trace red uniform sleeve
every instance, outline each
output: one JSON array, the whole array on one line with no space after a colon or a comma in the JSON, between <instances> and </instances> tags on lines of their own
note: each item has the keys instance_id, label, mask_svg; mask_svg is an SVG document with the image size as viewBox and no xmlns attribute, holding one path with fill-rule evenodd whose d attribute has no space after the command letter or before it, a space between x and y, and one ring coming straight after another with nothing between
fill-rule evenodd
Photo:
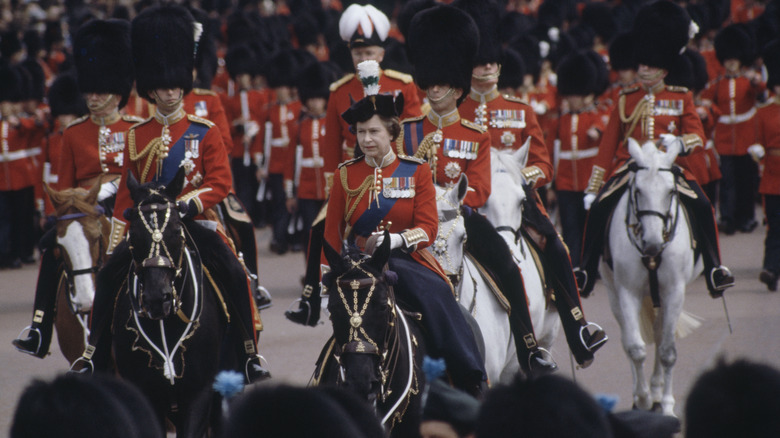
<instances>
[{"instance_id":1,"label":"red uniform sleeve","mask_svg":"<svg viewBox=\"0 0 780 438\"><path fill-rule=\"evenodd\" d=\"M550 182L553 177L553 168L542 130L536 115L529 107L526 113L526 127L523 131L523 137L521 147L529 136L531 140L529 155L526 166L527 167L535 166L541 170L543 174L535 183L536 188L542 186Z\"/></svg>"},{"instance_id":2,"label":"red uniform sleeve","mask_svg":"<svg viewBox=\"0 0 780 438\"><path fill-rule=\"evenodd\" d=\"M59 179L55 185L57 190L63 190L67 188L75 187L75 164L74 153L71 141L72 136L75 134L74 128L68 128L63 132L59 164L56 170ZM125 152L124 155L123 160L128 160L127 154ZM128 163L130 161L123 161L124 163Z\"/></svg>"},{"instance_id":3,"label":"red uniform sleeve","mask_svg":"<svg viewBox=\"0 0 780 438\"><path fill-rule=\"evenodd\" d=\"M436 238L438 231L438 212L435 198L436 194L431 171L427 162L420 165L415 173L415 187L413 228L421 228L428 236L428 241L420 241L417 246L417 250L430 246Z\"/></svg>"},{"instance_id":4,"label":"red uniform sleeve","mask_svg":"<svg viewBox=\"0 0 780 438\"><path fill-rule=\"evenodd\" d=\"M343 233L346 223L344 217L346 200L344 190L338 175L339 170L337 170L333 180L333 185L328 202L325 223L324 237L326 242L340 254L342 245ZM327 263L323 257L323 263Z\"/></svg>"},{"instance_id":5,"label":"red uniform sleeve","mask_svg":"<svg viewBox=\"0 0 780 438\"><path fill-rule=\"evenodd\" d=\"M465 171L468 178L469 188L468 192L463 201L464 204L474 208L478 208L484 205L491 193L491 184L490 137L485 131L479 140L480 144L476 159L469 162L468 166Z\"/></svg>"}]
</instances>

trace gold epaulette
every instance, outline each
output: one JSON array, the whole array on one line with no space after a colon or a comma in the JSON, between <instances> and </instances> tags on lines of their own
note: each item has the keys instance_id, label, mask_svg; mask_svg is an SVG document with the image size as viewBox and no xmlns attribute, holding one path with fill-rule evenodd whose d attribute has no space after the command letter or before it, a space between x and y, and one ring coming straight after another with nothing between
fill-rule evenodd
<instances>
[{"instance_id":1,"label":"gold epaulette","mask_svg":"<svg viewBox=\"0 0 780 438\"><path fill-rule=\"evenodd\" d=\"M135 123L139 123L145 120L141 117L136 116L132 115L122 115L122 120L128 122Z\"/></svg>"},{"instance_id":2,"label":"gold epaulette","mask_svg":"<svg viewBox=\"0 0 780 438\"><path fill-rule=\"evenodd\" d=\"M399 155L398 158L402 160L412 162L418 164L422 164L426 161L425 160L418 158L405 155Z\"/></svg>"},{"instance_id":3,"label":"gold epaulette","mask_svg":"<svg viewBox=\"0 0 780 438\"><path fill-rule=\"evenodd\" d=\"M386 76L393 79L399 80L405 84L410 84L413 80L412 76L408 74L400 72L395 70L386 69L381 72Z\"/></svg>"},{"instance_id":4,"label":"gold epaulette","mask_svg":"<svg viewBox=\"0 0 780 438\"><path fill-rule=\"evenodd\" d=\"M407 118L401 121L401 123L402 125L410 122L416 122L421 120L425 118L424 114L419 116Z\"/></svg>"},{"instance_id":5,"label":"gold epaulette","mask_svg":"<svg viewBox=\"0 0 780 438\"><path fill-rule=\"evenodd\" d=\"M216 95L218 94L211 90L207 89L197 88L193 88L192 90L193 94L200 95L218 96Z\"/></svg>"},{"instance_id":6,"label":"gold epaulette","mask_svg":"<svg viewBox=\"0 0 780 438\"><path fill-rule=\"evenodd\" d=\"M72 121L65 127L68 128L69 128L78 124L82 123L87 120L89 119L89 114L87 114Z\"/></svg>"},{"instance_id":7,"label":"gold epaulette","mask_svg":"<svg viewBox=\"0 0 780 438\"><path fill-rule=\"evenodd\" d=\"M686 93L689 91L687 87L680 86L674 85L666 85L666 90L668 91L682 93Z\"/></svg>"},{"instance_id":8,"label":"gold epaulette","mask_svg":"<svg viewBox=\"0 0 780 438\"><path fill-rule=\"evenodd\" d=\"M351 165L363 159L365 157L363 156L360 157L351 159L343 162L338 165L338 168L341 169L342 167Z\"/></svg>"},{"instance_id":9,"label":"gold epaulette","mask_svg":"<svg viewBox=\"0 0 780 438\"><path fill-rule=\"evenodd\" d=\"M523 101L520 97L507 94L505 94L501 96L503 96L505 100L518 103L525 104L527 105L527 102Z\"/></svg>"},{"instance_id":10,"label":"gold epaulette","mask_svg":"<svg viewBox=\"0 0 780 438\"><path fill-rule=\"evenodd\" d=\"M619 94L620 95L625 95L633 93L641 89L640 88L639 86L635 86L635 87L628 88L626 89L622 89Z\"/></svg>"},{"instance_id":11,"label":"gold epaulette","mask_svg":"<svg viewBox=\"0 0 780 438\"><path fill-rule=\"evenodd\" d=\"M356 75L353 73L349 73L340 79L332 83L329 87L330 91L334 92L339 88L350 81Z\"/></svg>"},{"instance_id":12,"label":"gold epaulette","mask_svg":"<svg viewBox=\"0 0 780 438\"><path fill-rule=\"evenodd\" d=\"M481 133L485 133L487 131L480 126L480 125L463 118L461 118L461 125Z\"/></svg>"},{"instance_id":13,"label":"gold epaulette","mask_svg":"<svg viewBox=\"0 0 780 438\"><path fill-rule=\"evenodd\" d=\"M204 124L210 128L214 127L215 125L213 122L203 118L190 114L187 115L188 120L192 122Z\"/></svg>"}]
</instances>

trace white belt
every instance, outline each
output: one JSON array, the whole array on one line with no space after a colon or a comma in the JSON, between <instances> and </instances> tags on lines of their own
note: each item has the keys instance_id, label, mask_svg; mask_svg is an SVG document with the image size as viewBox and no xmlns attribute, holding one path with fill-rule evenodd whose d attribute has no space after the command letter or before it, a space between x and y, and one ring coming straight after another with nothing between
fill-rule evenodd
<instances>
[{"instance_id":1,"label":"white belt","mask_svg":"<svg viewBox=\"0 0 780 438\"><path fill-rule=\"evenodd\" d=\"M277 138L275 139L271 139L271 146L276 147L284 147L288 145L289 143L289 139L285 138Z\"/></svg>"},{"instance_id":2,"label":"white belt","mask_svg":"<svg viewBox=\"0 0 780 438\"><path fill-rule=\"evenodd\" d=\"M322 157L313 157L311 158L302 158L300 161L300 166L304 168L315 168L323 167L324 161Z\"/></svg>"},{"instance_id":3,"label":"white belt","mask_svg":"<svg viewBox=\"0 0 780 438\"><path fill-rule=\"evenodd\" d=\"M742 114L733 115L721 115L718 120L719 123L726 124L735 124L744 122L750 120L754 116L756 112L756 108L754 107L747 112Z\"/></svg>"},{"instance_id":4,"label":"white belt","mask_svg":"<svg viewBox=\"0 0 780 438\"><path fill-rule=\"evenodd\" d=\"M594 147L586 149L574 151L560 151L558 157L559 159L574 160L584 158L589 158L597 156L598 152L598 147Z\"/></svg>"},{"instance_id":5,"label":"white belt","mask_svg":"<svg viewBox=\"0 0 780 438\"><path fill-rule=\"evenodd\" d=\"M8 152L4 152L0 153L0 162L8 162L40 155L41 151L40 147L36 147L34 148L25 149L14 151Z\"/></svg>"}]
</instances>

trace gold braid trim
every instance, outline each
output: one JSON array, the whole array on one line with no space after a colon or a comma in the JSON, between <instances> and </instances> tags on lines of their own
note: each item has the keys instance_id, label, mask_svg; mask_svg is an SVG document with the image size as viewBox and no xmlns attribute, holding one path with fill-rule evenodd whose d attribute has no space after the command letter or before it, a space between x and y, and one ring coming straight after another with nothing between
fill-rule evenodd
<instances>
[{"instance_id":1,"label":"gold braid trim","mask_svg":"<svg viewBox=\"0 0 780 438\"><path fill-rule=\"evenodd\" d=\"M226 303L219 288L208 270L205 265L201 264L204 273L208 279L214 290L221 304L228 323L230 322L230 315L228 311Z\"/></svg>"},{"instance_id":2,"label":"gold braid trim","mask_svg":"<svg viewBox=\"0 0 780 438\"><path fill-rule=\"evenodd\" d=\"M342 186L343 187L347 197L345 205L345 221L347 224L354 213L358 205L369 188L374 185L374 178L373 174L366 177L359 187L356 189L352 189L348 187L347 174L346 166L340 168L340 178ZM350 208L350 203L352 204Z\"/></svg>"},{"instance_id":3,"label":"gold braid trim","mask_svg":"<svg viewBox=\"0 0 780 438\"><path fill-rule=\"evenodd\" d=\"M630 124L629 128L624 133L623 142L627 141L631 134L634 130L639 120L644 114L647 111L650 101L643 98L637 104L631 116L627 117L625 113L625 102L626 98L625 95L620 95L618 103L620 120L624 124Z\"/></svg>"},{"instance_id":4,"label":"gold braid trim","mask_svg":"<svg viewBox=\"0 0 780 438\"><path fill-rule=\"evenodd\" d=\"M135 130L129 130L128 135L128 139L129 157L132 162L136 162L148 155L152 155L146 160L143 171L142 171L140 180L141 182L145 181L151 166L153 159L160 155L165 149L161 137L158 137L151 140L141 153L137 153L135 134Z\"/></svg>"}]
</instances>

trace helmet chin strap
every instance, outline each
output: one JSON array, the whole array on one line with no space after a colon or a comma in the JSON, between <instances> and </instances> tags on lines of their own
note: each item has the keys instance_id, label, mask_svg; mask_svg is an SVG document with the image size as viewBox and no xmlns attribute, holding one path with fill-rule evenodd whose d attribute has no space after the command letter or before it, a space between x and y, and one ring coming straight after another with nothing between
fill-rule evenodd
<instances>
[{"instance_id":1,"label":"helmet chin strap","mask_svg":"<svg viewBox=\"0 0 780 438\"><path fill-rule=\"evenodd\" d=\"M88 105L88 108L91 113L100 113L111 107L112 105L116 105L116 99L117 95L113 94L108 94L108 97L103 101L95 105Z\"/></svg>"},{"instance_id":2,"label":"helmet chin strap","mask_svg":"<svg viewBox=\"0 0 780 438\"><path fill-rule=\"evenodd\" d=\"M439 98L432 98L428 92L426 92L429 102L434 103L438 103L444 100L448 97L454 93L454 89L451 86L446 93Z\"/></svg>"},{"instance_id":3,"label":"helmet chin strap","mask_svg":"<svg viewBox=\"0 0 780 438\"><path fill-rule=\"evenodd\" d=\"M498 68L496 72L494 73L483 75L478 75L472 74L472 78L479 82L485 82L499 78L501 71L501 64L498 64Z\"/></svg>"}]
</instances>

